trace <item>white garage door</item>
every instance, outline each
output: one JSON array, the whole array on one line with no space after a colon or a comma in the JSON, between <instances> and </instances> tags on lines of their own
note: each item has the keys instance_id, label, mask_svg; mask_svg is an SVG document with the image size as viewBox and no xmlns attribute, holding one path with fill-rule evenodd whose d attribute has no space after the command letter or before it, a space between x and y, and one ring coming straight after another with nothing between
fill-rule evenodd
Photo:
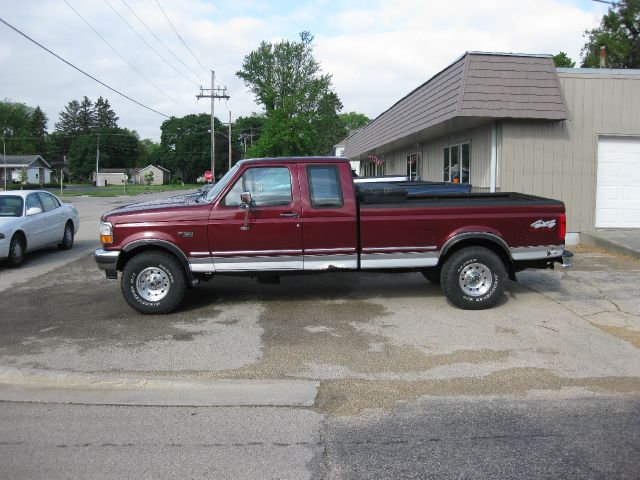
<instances>
[{"instance_id":1,"label":"white garage door","mask_svg":"<svg viewBox=\"0 0 640 480\"><path fill-rule=\"evenodd\" d=\"M598 146L598 163L596 209L596 216L595 227L600 228L640 228L640 137L599 137Z\"/></svg>"}]
</instances>

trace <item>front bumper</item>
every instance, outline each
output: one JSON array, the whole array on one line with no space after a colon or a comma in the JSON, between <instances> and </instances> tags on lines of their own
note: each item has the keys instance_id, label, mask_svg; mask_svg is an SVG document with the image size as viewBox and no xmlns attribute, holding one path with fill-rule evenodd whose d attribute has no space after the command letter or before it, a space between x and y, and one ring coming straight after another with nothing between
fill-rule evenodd
<instances>
[{"instance_id":1,"label":"front bumper","mask_svg":"<svg viewBox=\"0 0 640 480\"><path fill-rule=\"evenodd\" d=\"M94 252L94 259L99 269L105 271L107 278L111 278L113 279L117 278L117 265L120 251L109 251L102 249L96 249Z\"/></svg>"}]
</instances>

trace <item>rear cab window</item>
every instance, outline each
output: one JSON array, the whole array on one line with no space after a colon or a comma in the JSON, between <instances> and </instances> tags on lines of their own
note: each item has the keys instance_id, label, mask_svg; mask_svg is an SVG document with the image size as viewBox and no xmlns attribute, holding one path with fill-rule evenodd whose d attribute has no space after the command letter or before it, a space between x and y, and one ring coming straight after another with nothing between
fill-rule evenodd
<instances>
[{"instance_id":1,"label":"rear cab window","mask_svg":"<svg viewBox=\"0 0 640 480\"><path fill-rule=\"evenodd\" d=\"M338 167L335 165L311 165L306 167L309 191L312 208L341 208L344 203Z\"/></svg>"},{"instance_id":2,"label":"rear cab window","mask_svg":"<svg viewBox=\"0 0 640 480\"><path fill-rule=\"evenodd\" d=\"M237 181L224 198L223 206L239 206L241 203L240 198L240 194L244 192L251 193L253 206L278 206L291 204L293 200L292 193L292 183L289 168L283 166L281 167L255 167L247 169Z\"/></svg>"}]
</instances>

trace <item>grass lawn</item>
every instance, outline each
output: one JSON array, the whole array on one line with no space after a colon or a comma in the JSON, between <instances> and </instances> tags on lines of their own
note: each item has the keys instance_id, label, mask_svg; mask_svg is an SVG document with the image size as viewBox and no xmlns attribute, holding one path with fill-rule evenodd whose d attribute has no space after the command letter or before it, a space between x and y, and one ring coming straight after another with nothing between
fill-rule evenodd
<instances>
[{"instance_id":1,"label":"grass lawn","mask_svg":"<svg viewBox=\"0 0 640 480\"><path fill-rule=\"evenodd\" d=\"M122 186L111 185L104 187L96 187L88 185L86 190L81 189L82 185L77 185L63 190L63 196L74 196L85 195L99 197L112 197L124 195L130 195L134 196L146 193L150 193L168 191L174 191L178 192L184 190L191 190L199 187L201 185L193 184L185 184L184 186L180 185L153 185L149 186L143 185L126 185L126 194ZM54 193L60 194L59 190Z\"/></svg>"},{"instance_id":2,"label":"grass lawn","mask_svg":"<svg viewBox=\"0 0 640 480\"><path fill-rule=\"evenodd\" d=\"M124 195L132 196L149 193L168 191L176 191L177 194L181 191L193 190L203 185L201 184L167 185L127 185L125 194L123 186L109 185L105 187L96 187L91 184L65 184L63 191L62 196L79 196L84 195L98 197L112 197ZM40 189L40 185L25 184L27 185L7 184L8 190L36 190ZM59 196L60 192L59 186L54 187L50 183L44 188Z\"/></svg>"}]
</instances>

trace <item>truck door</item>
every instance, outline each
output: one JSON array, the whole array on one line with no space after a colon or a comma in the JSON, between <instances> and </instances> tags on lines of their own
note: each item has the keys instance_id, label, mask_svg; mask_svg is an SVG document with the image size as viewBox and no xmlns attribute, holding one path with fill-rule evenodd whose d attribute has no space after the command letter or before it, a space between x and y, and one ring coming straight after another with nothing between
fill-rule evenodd
<instances>
[{"instance_id":1,"label":"truck door","mask_svg":"<svg viewBox=\"0 0 640 480\"><path fill-rule=\"evenodd\" d=\"M211 212L209 221L208 234L211 254L216 272L303 270L302 245L302 231L300 197L295 163L288 164L248 167L235 182L232 187ZM241 197L242 192L250 192L252 200L245 226L245 210L241 209Z\"/></svg>"},{"instance_id":2,"label":"truck door","mask_svg":"<svg viewBox=\"0 0 640 480\"><path fill-rule=\"evenodd\" d=\"M302 199L304 235L304 270L358 269L357 242L357 216L352 174L348 163L326 163L299 165L300 173L300 186Z\"/></svg>"}]
</instances>

